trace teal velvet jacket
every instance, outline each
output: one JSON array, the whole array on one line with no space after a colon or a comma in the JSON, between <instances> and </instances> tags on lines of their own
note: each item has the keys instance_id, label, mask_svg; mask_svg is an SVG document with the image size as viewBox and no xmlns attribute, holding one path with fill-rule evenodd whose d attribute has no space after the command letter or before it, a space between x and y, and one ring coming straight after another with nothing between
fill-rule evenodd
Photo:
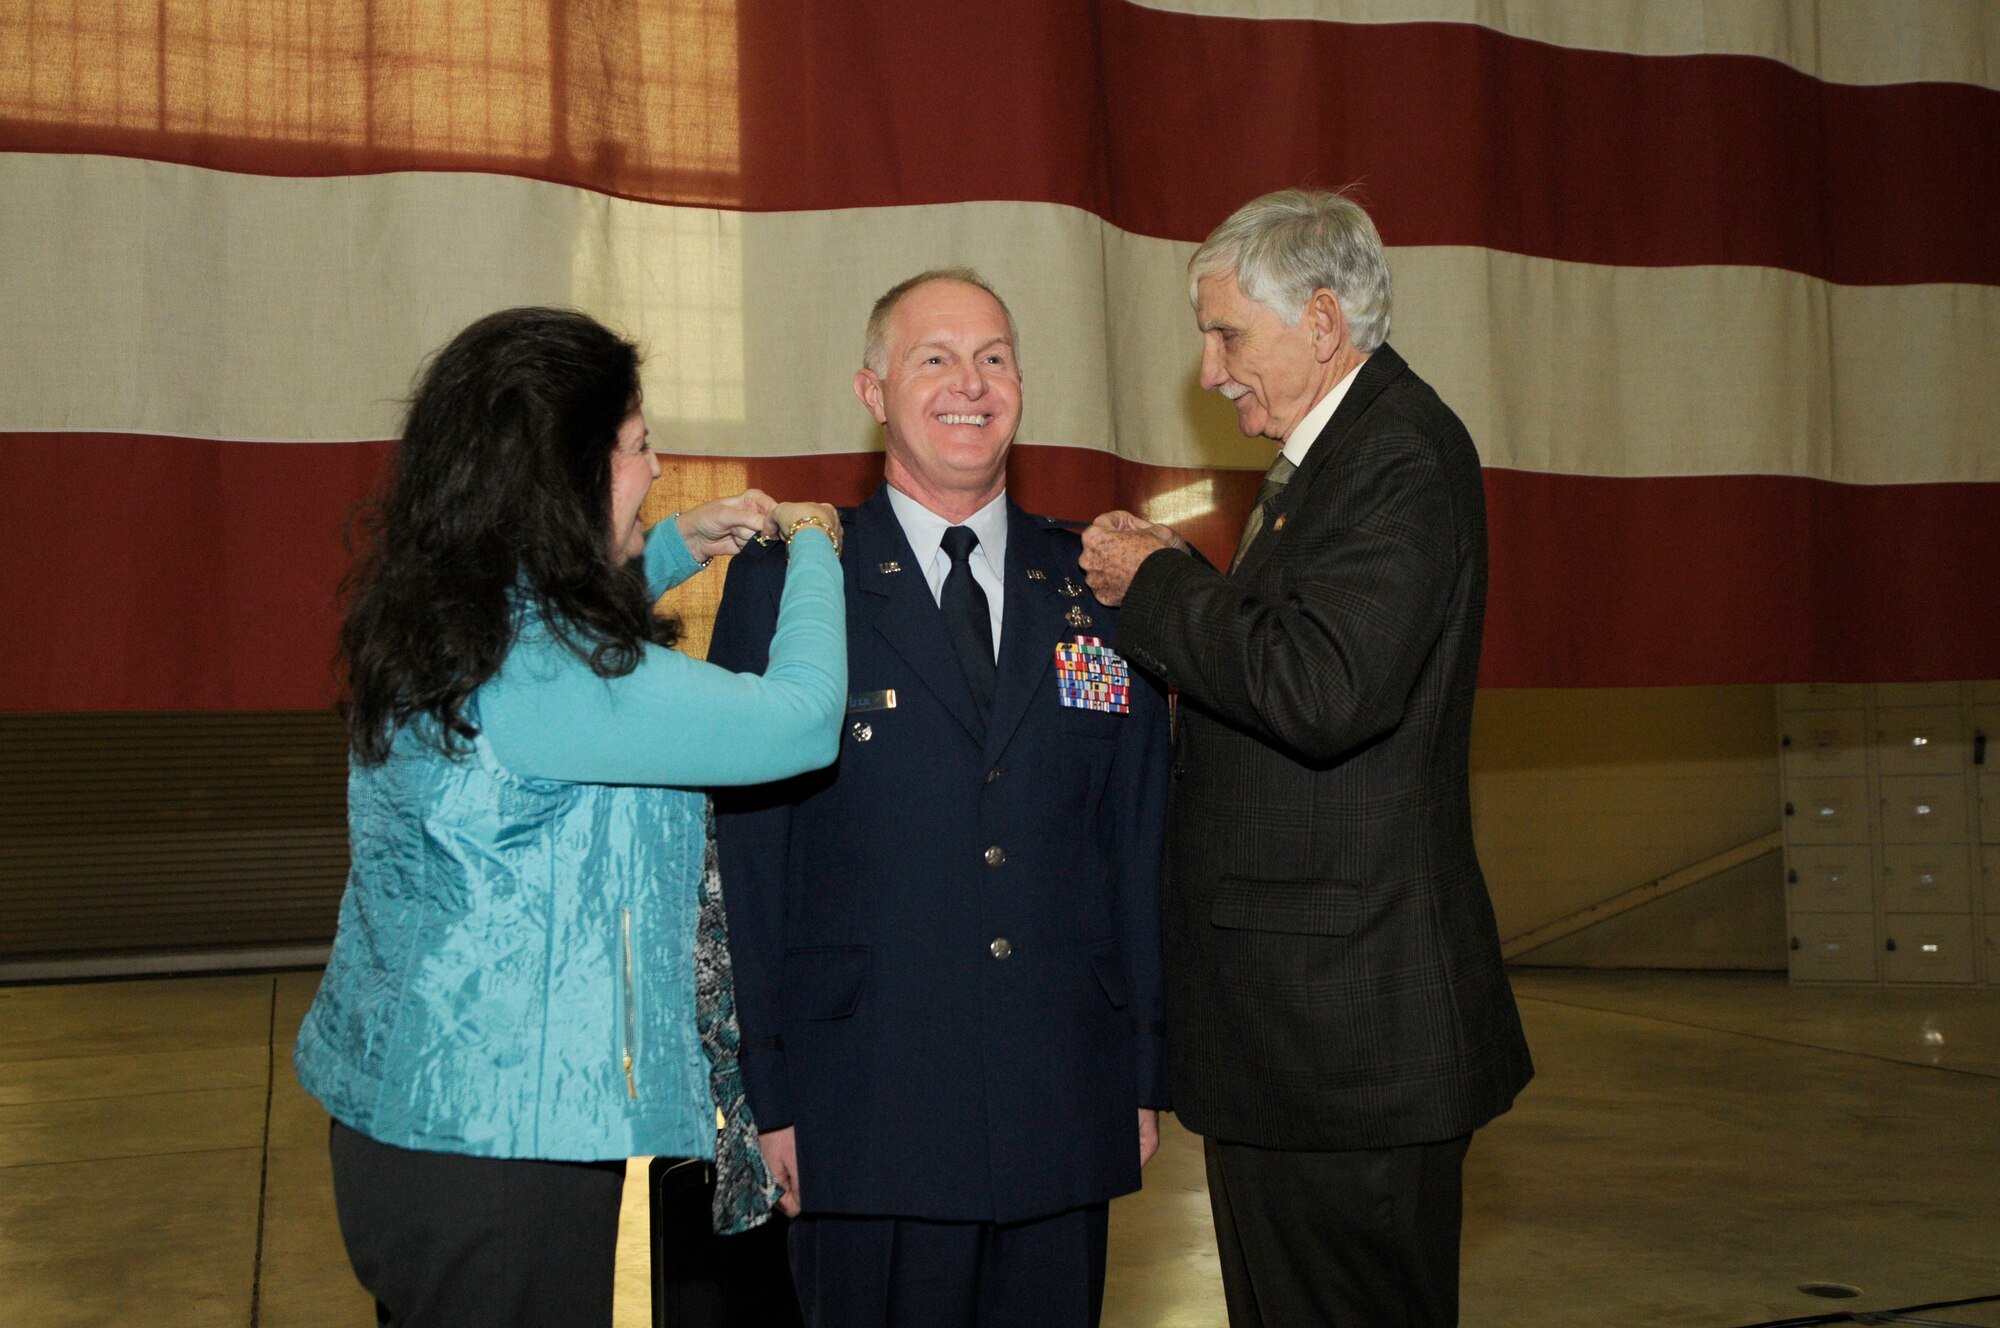
<instances>
[{"instance_id":1,"label":"teal velvet jacket","mask_svg":"<svg viewBox=\"0 0 2000 1328\"><path fill-rule=\"evenodd\" d=\"M472 696L466 714L480 730L467 755L447 756L414 724L397 735L390 758L378 767L351 763L348 789L352 864L329 965L293 1056L301 1083L340 1121L378 1141L411 1149L495 1157L594 1160L642 1155L713 1156L717 1116L696 1024L694 950L708 786L759 783L827 765L835 757L846 686L840 570L829 541L808 530L793 545L779 638L764 676L736 674L654 646L631 675L602 679L536 621L526 622L500 672ZM647 580L662 591L697 569L670 521L648 538Z\"/></svg>"}]
</instances>

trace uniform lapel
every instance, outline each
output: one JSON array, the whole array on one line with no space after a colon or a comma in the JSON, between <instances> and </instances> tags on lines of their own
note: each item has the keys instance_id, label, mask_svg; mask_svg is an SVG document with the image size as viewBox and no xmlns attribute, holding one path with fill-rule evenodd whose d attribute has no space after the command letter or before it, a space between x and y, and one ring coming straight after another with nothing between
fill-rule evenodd
<instances>
[{"instance_id":1,"label":"uniform lapel","mask_svg":"<svg viewBox=\"0 0 2000 1328\"><path fill-rule=\"evenodd\" d=\"M891 506L885 485L856 510L847 557L853 560L857 597L851 606L856 620L849 624L850 632L873 630L893 649L976 743L982 731L963 670L946 635L940 611ZM859 689L872 681L858 676L850 680Z\"/></svg>"},{"instance_id":2,"label":"uniform lapel","mask_svg":"<svg viewBox=\"0 0 2000 1328\"><path fill-rule=\"evenodd\" d=\"M1406 362L1385 342L1364 362L1351 387L1306 454L1306 460L1279 493L1267 515L1265 526L1231 575L1243 579L1254 573L1280 544L1281 529L1292 513L1307 503L1309 492L1317 477L1329 469L1354 428L1382 390L1404 370Z\"/></svg>"},{"instance_id":3,"label":"uniform lapel","mask_svg":"<svg viewBox=\"0 0 2000 1328\"><path fill-rule=\"evenodd\" d=\"M1055 646L1067 627L1065 612L1079 601L1062 596L1060 588L1066 578L1080 587L1082 574L1072 566L1058 566L1050 554L1050 542L1045 532L1010 499L1007 505L1009 522L1004 585L1003 623L995 695L984 747L989 762L1002 753L1042 688L1050 686ZM1040 579L1031 579L1026 573L1032 567L1044 573Z\"/></svg>"}]
</instances>

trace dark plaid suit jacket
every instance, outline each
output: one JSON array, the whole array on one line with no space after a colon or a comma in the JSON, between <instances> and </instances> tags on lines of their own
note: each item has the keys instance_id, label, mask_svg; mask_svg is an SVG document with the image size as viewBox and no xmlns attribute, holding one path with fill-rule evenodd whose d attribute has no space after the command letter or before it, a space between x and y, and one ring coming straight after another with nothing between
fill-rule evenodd
<instances>
[{"instance_id":1,"label":"dark plaid suit jacket","mask_svg":"<svg viewBox=\"0 0 2000 1328\"><path fill-rule=\"evenodd\" d=\"M1507 1108L1532 1072L1471 833L1467 753L1482 628L1487 561L1482 479L1477 454L1461 421L1387 344L1370 356L1233 575L1176 552L1155 553L1140 567L1122 607L1117 648L1180 690L1162 919L1170 1079L1176 1112L1196 1132L1232 1142L1301 1150L1391 1147L1468 1134Z\"/></svg>"}]
</instances>

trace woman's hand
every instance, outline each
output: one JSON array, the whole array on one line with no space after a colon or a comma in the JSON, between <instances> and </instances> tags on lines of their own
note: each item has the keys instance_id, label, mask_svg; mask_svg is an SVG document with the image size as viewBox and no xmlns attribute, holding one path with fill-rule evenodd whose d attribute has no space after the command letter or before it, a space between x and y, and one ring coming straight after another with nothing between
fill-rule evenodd
<instances>
[{"instance_id":1,"label":"woman's hand","mask_svg":"<svg viewBox=\"0 0 2000 1328\"><path fill-rule=\"evenodd\" d=\"M796 1217L801 1210L797 1173L796 1141L793 1127L788 1126L778 1130L759 1133L757 1143L768 1168L783 1191L778 1204L779 1209L788 1217Z\"/></svg>"},{"instance_id":2,"label":"woman's hand","mask_svg":"<svg viewBox=\"0 0 2000 1328\"><path fill-rule=\"evenodd\" d=\"M770 513L779 505L762 490L750 489L736 496L717 499L677 515L676 523L686 545L698 562L737 553L748 540L770 529Z\"/></svg>"},{"instance_id":3,"label":"woman's hand","mask_svg":"<svg viewBox=\"0 0 2000 1328\"><path fill-rule=\"evenodd\" d=\"M842 546L842 526L837 512L831 505L808 502L786 502L775 505L769 513L772 531L780 537L788 537L794 526L802 520L816 520L822 523L837 552Z\"/></svg>"}]
</instances>

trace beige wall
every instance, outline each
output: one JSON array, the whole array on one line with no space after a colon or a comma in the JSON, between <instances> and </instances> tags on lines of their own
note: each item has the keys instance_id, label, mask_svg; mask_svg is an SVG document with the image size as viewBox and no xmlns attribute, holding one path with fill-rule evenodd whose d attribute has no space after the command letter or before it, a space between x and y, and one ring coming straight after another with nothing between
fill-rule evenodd
<instances>
[{"instance_id":1,"label":"beige wall","mask_svg":"<svg viewBox=\"0 0 2000 1328\"><path fill-rule=\"evenodd\" d=\"M1701 688L1485 690L1477 700L1471 761L1475 832L1503 938L1543 925L1777 828L1779 816L1777 728L1774 691L1769 685ZM1783 898L1778 860L1773 856L1522 956L1518 962L1599 967L1785 968Z\"/></svg>"}]
</instances>

